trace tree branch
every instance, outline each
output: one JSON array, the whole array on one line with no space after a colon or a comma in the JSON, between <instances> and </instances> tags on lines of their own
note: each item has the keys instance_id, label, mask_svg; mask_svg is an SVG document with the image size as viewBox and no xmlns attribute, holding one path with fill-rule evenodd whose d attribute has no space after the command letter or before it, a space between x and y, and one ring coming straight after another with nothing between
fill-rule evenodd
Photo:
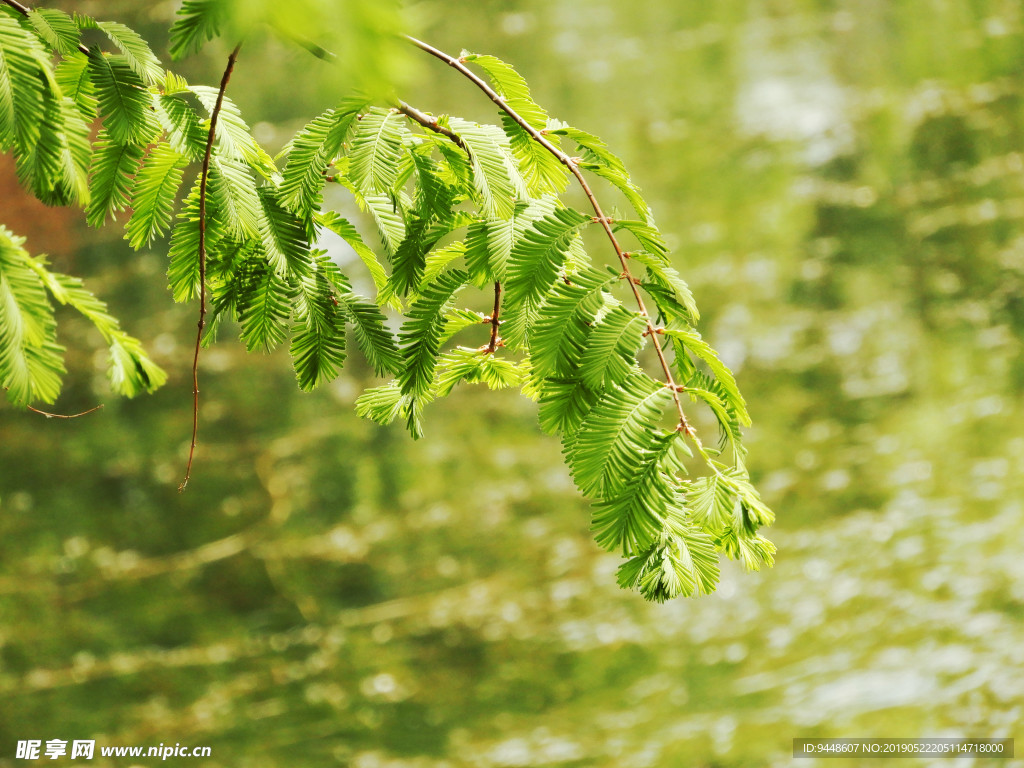
<instances>
[{"instance_id":1,"label":"tree branch","mask_svg":"<svg viewBox=\"0 0 1024 768\"><path fill-rule=\"evenodd\" d=\"M191 445L184 479L179 486L179 492L184 491L189 481L197 440L199 405L198 364L203 330L205 326L206 304L206 207L209 170L218 117L222 108L225 92L241 47L240 42L230 53L221 81L216 102L210 117L210 125L203 160L200 179L199 210L199 245L200 309L192 370L193 378L193 425Z\"/></svg>"},{"instance_id":2,"label":"tree branch","mask_svg":"<svg viewBox=\"0 0 1024 768\"><path fill-rule=\"evenodd\" d=\"M449 65L476 85L500 109L522 128L539 144L563 164L580 184L595 213L595 221L601 224L621 264L623 275L630 287L641 315L644 319L667 384L672 394L679 416L678 429L684 431L703 453L701 441L685 416L677 386L651 319L639 290L637 282L630 272L627 255L617 240L611 226L611 219L605 215L600 205L574 159L555 146L540 132L521 116L486 82L466 66L464 62L428 44L410 36L406 36L407 40L420 49Z\"/></svg>"},{"instance_id":3,"label":"tree branch","mask_svg":"<svg viewBox=\"0 0 1024 768\"><path fill-rule=\"evenodd\" d=\"M78 413L69 415L52 413L38 409L30 405L25 406L27 409L33 412L41 415L49 419L53 418L64 419L73 419L93 413L103 408L104 404L100 404L88 410Z\"/></svg>"},{"instance_id":4,"label":"tree branch","mask_svg":"<svg viewBox=\"0 0 1024 768\"><path fill-rule=\"evenodd\" d=\"M471 151L462 138L446 127L439 124L437 120L418 110L403 101L399 101L398 111L405 115L426 128L437 133L445 136L462 149L472 158Z\"/></svg>"},{"instance_id":5,"label":"tree branch","mask_svg":"<svg viewBox=\"0 0 1024 768\"><path fill-rule=\"evenodd\" d=\"M0 0L2 2L15 10L24 16L28 18L31 9L15 0ZM87 55L90 53L89 48L80 42L77 47L79 51Z\"/></svg>"},{"instance_id":6,"label":"tree branch","mask_svg":"<svg viewBox=\"0 0 1024 768\"><path fill-rule=\"evenodd\" d=\"M48 412L34 407L34 406L26 404L26 409L43 416L49 419L53 418L64 419L72 419L87 415L103 408L104 404L100 404L90 409L79 413L67 415ZM9 391L9 387L3 387L4 391Z\"/></svg>"},{"instance_id":7,"label":"tree branch","mask_svg":"<svg viewBox=\"0 0 1024 768\"><path fill-rule=\"evenodd\" d=\"M487 353L494 353L499 342L498 333L500 322L499 316L500 312L501 282L495 281L494 286L494 303L492 313L490 318L491 330L490 340L487 349Z\"/></svg>"}]
</instances>

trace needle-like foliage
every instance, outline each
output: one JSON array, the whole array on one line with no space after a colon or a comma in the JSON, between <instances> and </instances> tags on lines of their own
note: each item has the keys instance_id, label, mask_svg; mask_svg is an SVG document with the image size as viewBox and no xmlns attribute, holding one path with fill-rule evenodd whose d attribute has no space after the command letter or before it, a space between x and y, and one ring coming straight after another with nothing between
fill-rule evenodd
<instances>
[{"instance_id":1,"label":"needle-like foliage","mask_svg":"<svg viewBox=\"0 0 1024 768\"><path fill-rule=\"evenodd\" d=\"M549 117L513 66L490 55L449 56L418 41L411 42L468 78L501 110L495 125L421 111L400 100L382 104L357 95L310 119L284 147L280 168L255 139L238 105L225 92L240 48L230 55L220 87L193 85L164 68L145 39L121 23L0 2L0 151L12 153L21 183L44 203L82 206L91 225L102 226L129 210L124 234L132 247L167 252L167 283L174 301L199 300L201 310L194 362L194 414L198 424L198 354L234 322L249 351L288 347L298 386L309 391L342 375L353 339L373 374L394 377L357 398L356 412L383 425L400 419L415 438L423 435L427 405L477 383L493 389L517 388L538 402L540 428L560 437L571 478L593 503L591 526L598 546L623 556L617 582L654 601L713 592L722 553L755 570L772 563L775 548L758 531L774 519L746 472L741 428L751 422L735 378L697 329L699 311L641 192L619 157L597 136ZM56 399L64 371L52 302L73 306L97 328L110 353L111 388L128 396L160 386L165 375L78 279L55 273L0 226L0 382L14 405ZM280 11L267 5L244 24L238 0L183 0L170 35L170 54L177 59L227 31L241 38ZM704 445L684 409L706 407L719 426L719 450ZM636 218L607 217L598 199L610 190L634 208ZM571 207L559 197L574 180L584 193ZM345 215L324 205L348 195ZM604 253L594 250L590 238L610 236ZM308 41L305 47L325 59L328 53ZM612 184L590 188L591 176ZM296 40L301 23L284 34Z\"/></svg>"}]
</instances>

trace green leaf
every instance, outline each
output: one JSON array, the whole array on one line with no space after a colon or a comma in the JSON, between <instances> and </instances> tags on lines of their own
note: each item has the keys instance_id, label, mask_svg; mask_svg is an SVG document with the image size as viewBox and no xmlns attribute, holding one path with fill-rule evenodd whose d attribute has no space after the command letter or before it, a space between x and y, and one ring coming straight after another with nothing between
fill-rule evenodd
<instances>
[{"instance_id":1,"label":"green leaf","mask_svg":"<svg viewBox=\"0 0 1024 768\"><path fill-rule=\"evenodd\" d=\"M446 314L444 328L440 340L442 344L450 339L458 333L468 328L485 324L490 325L490 319L480 313L465 309L454 309Z\"/></svg>"},{"instance_id":2,"label":"green leaf","mask_svg":"<svg viewBox=\"0 0 1024 768\"><path fill-rule=\"evenodd\" d=\"M458 383L484 383L491 389L505 389L519 386L522 381L522 371L517 364L484 350L459 347L441 357L438 373L436 394L440 397L449 395Z\"/></svg>"},{"instance_id":3,"label":"green leaf","mask_svg":"<svg viewBox=\"0 0 1024 768\"><path fill-rule=\"evenodd\" d=\"M731 371L718 357L713 348L703 340L700 334L694 329L675 324L664 329L664 334L674 340L677 356L684 356L690 352L706 364L723 388L729 406L734 411L739 422L744 426L750 426L750 418L744 401Z\"/></svg>"},{"instance_id":4,"label":"green leaf","mask_svg":"<svg viewBox=\"0 0 1024 768\"><path fill-rule=\"evenodd\" d=\"M571 376L576 373L590 336L593 322L611 298L605 289L618 277L614 274L589 268L573 275L571 283L557 283L548 295L531 334L530 353L534 374L540 377L555 376Z\"/></svg>"},{"instance_id":5,"label":"green leaf","mask_svg":"<svg viewBox=\"0 0 1024 768\"><path fill-rule=\"evenodd\" d=\"M122 24L115 22L101 21L96 24L107 36L122 53L128 66L147 84L152 85L163 79L164 73L162 65L145 40L133 30Z\"/></svg>"},{"instance_id":6,"label":"green leaf","mask_svg":"<svg viewBox=\"0 0 1024 768\"><path fill-rule=\"evenodd\" d=\"M567 459L577 485L583 493L591 496L607 498L617 494L633 475L637 461L654 449L659 423L673 396L669 388L653 380L645 374L636 372L621 384L606 390L587 416L572 439L567 441Z\"/></svg>"},{"instance_id":7,"label":"green leaf","mask_svg":"<svg viewBox=\"0 0 1024 768\"><path fill-rule=\"evenodd\" d=\"M451 263L465 256L465 244L459 241L433 250L426 256L422 277L420 283L432 283Z\"/></svg>"},{"instance_id":8,"label":"green leaf","mask_svg":"<svg viewBox=\"0 0 1024 768\"><path fill-rule=\"evenodd\" d=\"M158 117L163 128L166 132L166 140L175 151L186 156L192 161L200 161L205 153L205 147L208 136L208 127L204 130L195 107L186 100L186 94L179 92L172 94L161 94L156 101Z\"/></svg>"},{"instance_id":9,"label":"green leaf","mask_svg":"<svg viewBox=\"0 0 1024 768\"><path fill-rule=\"evenodd\" d=\"M484 219L473 222L468 229L466 239L466 265L474 283L482 287L489 283L506 280L508 260L514 247L531 223L554 212L556 208L555 197L547 196L518 203L512 216L508 219Z\"/></svg>"},{"instance_id":10,"label":"green leaf","mask_svg":"<svg viewBox=\"0 0 1024 768\"><path fill-rule=\"evenodd\" d=\"M643 334L647 322L636 312L630 312L620 305L611 309L594 325L588 338L586 347L580 358L580 376L585 384L595 390L625 381L636 365L636 357L644 339Z\"/></svg>"},{"instance_id":11,"label":"green leaf","mask_svg":"<svg viewBox=\"0 0 1024 768\"><path fill-rule=\"evenodd\" d=\"M345 358L345 340L344 327L339 323L328 331L321 329L311 329L301 325L295 327L289 349L299 387L305 391L310 391L336 378L342 368Z\"/></svg>"},{"instance_id":12,"label":"green leaf","mask_svg":"<svg viewBox=\"0 0 1024 768\"><path fill-rule=\"evenodd\" d=\"M90 160L89 130L73 103L67 98L58 101L51 91L44 93L44 107L36 138L31 146L16 157L16 168L19 180L47 205L88 204L89 196L87 173Z\"/></svg>"},{"instance_id":13,"label":"green leaf","mask_svg":"<svg viewBox=\"0 0 1024 768\"><path fill-rule=\"evenodd\" d=\"M712 410L715 415L720 427L720 444L723 450L727 442L731 441L736 450L741 451L742 436L736 412L730 407L728 395L724 387L717 381L699 371L695 371L682 390L695 401L699 399L706 403Z\"/></svg>"},{"instance_id":14,"label":"green leaf","mask_svg":"<svg viewBox=\"0 0 1024 768\"><path fill-rule=\"evenodd\" d=\"M80 33L72 18L64 12L56 9L40 9L30 9L28 18L33 27L48 44L63 56L68 56L77 52L80 41Z\"/></svg>"},{"instance_id":15,"label":"green leaf","mask_svg":"<svg viewBox=\"0 0 1024 768\"><path fill-rule=\"evenodd\" d=\"M230 9L229 0L183 0L170 31L169 49L173 59L179 59L188 54L199 50L204 43L220 35L221 29L225 27Z\"/></svg>"},{"instance_id":16,"label":"green leaf","mask_svg":"<svg viewBox=\"0 0 1024 768\"><path fill-rule=\"evenodd\" d=\"M694 521L703 528L713 534L720 535L730 528L738 501L735 486L725 473L717 473L699 478L686 485L686 500Z\"/></svg>"},{"instance_id":17,"label":"green leaf","mask_svg":"<svg viewBox=\"0 0 1024 768\"><path fill-rule=\"evenodd\" d=\"M585 131L564 124L550 131L549 135L565 136L575 142L583 151L582 163L578 166L610 182L620 190L634 208L645 224L653 227L653 219L649 207L636 186L631 180L630 175L621 159L610 151L606 143L598 137Z\"/></svg>"},{"instance_id":18,"label":"green leaf","mask_svg":"<svg viewBox=\"0 0 1024 768\"><path fill-rule=\"evenodd\" d=\"M124 144L148 144L155 140L160 131L155 115L151 108L151 97L143 81L130 66L124 56L105 54L93 48L89 55L89 71L95 89L104 126L113 141Z\"/></svg>"},{"instance_id":19,"label":"green leaf","mask_svg":"<svg viewBox=\"0 0 1024 768\"><path fill-rule=\"evenodd\" d=\"M537 141L507 114L502 113L503 128L510 141L510 148L517 161L528 190L532 197L547 194L560 194L564 192L569 182L569 172L559 159ZM547 135L548 141L558 148L557 136Z\"/></svg>"},{"instance_id":20,"label":"green leaf","mask_svg":"<svg viewBox=\"0 0 1024 768\"><path fill-rule=\"evenodd\" d=\"M391 198L381 195L371 195L364 197L356 197L357 202L363 210L369 213L376 226L387 254L393 258L401 243L405 240L406 228L404 220L396 204Z\"/></svg>"},{"instance_id":21,"label":"green leaf","mask_svg":"<svg viewBox=\"0 0 1024 768\"><path fill-rule=\"evenodd\" d=\"M403 138L406 132L403 118L396 111L374 108L359 118L348 154L349 160L349 177L360 192L365 195L391 193L395 191L399 165L403 150Z\"/></svg>"},{"instance_id":22,"label":"green leaf","mask_svg":"<svg viewBox=\"0 0 1024 768\"><path fill-rule=\"evenodd\" d=\"M659 537L674 509L681 505L682 497L677 476L684 468L678 453L690 454L685 445L685 436L680 432L656 434L650 442L649 450L635 457L635 468L627 482L616 495L595 504L592 527L597 544L608 551L618 551L627 556L638 554L651 545Z\"/></svg>"},{"instance_id":23,"label":"green leaf","mask_svg":"<svg viewBox=\"0 0 1024 768\"><path fill-rule=\"evenodd\" d=\"M758 528L774 522L774 515L761 500L743 469L731 468L686 484L687 500L691 507L693 521L712 534L729 557L743 561L748 570L758 570L765 565L772 566L775 547L771 542L757 534Z\"/></svg>"},{"instance_id":24,"label":"green leaf","mask_svg":"<svg viewBox=\"0 0 1024 768\"><path fill-rule=\"evenodd\" d=\"M321 202L321 191L325 182L325 172L339 152L356 115L365 105L365 101L348 101L334 109L328 110L306 125L295 137L291 143L281 185L282 199L286 205L305 219L320 209Z\"/></svg>"},{"instance_id":25,"label":"green leaf","mask_svg":"<svg viewBox=\"0 0 1024 768\"><path fill-rule=\"evenodd\" d=\"M647 280L641 284L655 299L661 313L671 319L681 319L690 324L696 324L700 317L694 298L688 286L675 269L668 265L667 259L644 251L637 251L630 254L633 260L646 266Z\"/></svg>"},{"instance_id":26,"label":"green leaf","mask_svg":"<svg viewBox=\"0 0 1024 768\"><path fill-rule=\"evenodd\" d=\"M548 114L534 102L527 81L508 63L494 56L466 53L461 57L463 61L475 64L487 73L495 89L511 108L537 130L544 130L547 126Z\"/></svg>"},{"instance_id":27,"label":"green leaf","mask_svg":"<svg viewBox=\"0 0 1024 768\"><path fill-rule=\"evenodd\" d=\"M131 192L135 175L144 154L144 149L138 145L114 143L105 131L101 131L93 147L92 176L90 182L91 199L87 212L87 222L94 227L101 227L109 216L114 219L116 212L126 210L131 204Z\"/></svg>"},{"instance_id":28,"label":"green leaf","mask_svg":"<svg viewBox=\"0 0 1024 768\"><path fill-rule=\"evenodd\" d=\"M408 311L408 318L399 331L399 338L405 365L397 377L403 394L422 397L432 389L435 370L445 323L445 316L457 292L465 283L468 276L459 269L441 274L435 283L425 286Z\"/></svg>"},{"instance_id":29,"label":"green leaf","mask_svg":"<svg viewBox=\"0 0 1024 768\"><path fill-rule=\"evenodd\" d=\"M566 435L574 435L587 417L598 400L600 393L588 388L578 378L567 378L554 377L544 380L540 396L539 421L541 428L549 434L562 433Z\"/></svg>"},{"instance_id":30,"label":"green leaf","mask_svg":"<svg viewBox=\"0 0 1024 768\"><path fill-rule=\"evenodd\" d=\"M200 292L199 247L199 194L200 180L196 179L178 214L178 222L175 226L170 240L169 254L168 282L175 302L184 302L198 297ZM208 209L205 245L208 255L216 252L224 236L225 228L221 225L216 211Z\"/></svg>"},{"instance_id":31,"label":"green leaf","mask_svg":"<svg viewBox=\"0 0 1024 768\"><path fill-rule=\"evenodd\" d=\"M46 60L46 55L37 38L26 31L8 14L0 12L0 150L7 151L15 147L20 151L28 151L39 136L39 123L43 113L44 81L39 77L40 60Z\"/></svg>"},{"instance_id":32,"label":"green leaf","mask_svg":"<svg viewBox=\"0 0 1024 768\"><path fill-rule=\"evenodd\" d=\"M245 263L237 305L238 318L241 325L241 337L250 352L260 348L269 351L286 338L288 330L288 321L291 311L292 291L279 275L266 263L254 258Z\"/></svg>"},{"instance_id":33,"label":"green leaf","mask_svg":"<svg viewBox=\"0 0 1024 768\"><path fill-rule=\"evenodd\" d=\"M643 222L630 220L615 220L613 227L615 232L622 230L630 232L638 241L645 250L667 263L668 253L668 248L659 230L651 224Z\"/></svg>"},{"instance_id":34,"label":"green leaf","mask_svg":"<svg viewBox=\"0 0 1024 768\"><path fill-rule=\"evenodd\" d=\"M126 238L132 247L138 250L166 231L172 220L175 199L182 180L183 170L187 160L165 143L159 143L153 147L136 175L132 196L133 212L126 226Z\"/></svg>"},{"instance_id":35,"label":"green leaf","mask_svg":"<svg viewBox=\"0 0 1024 768\"><path fill-rule=\"evenodd\" d=\"M378 375L397 374L402 366L402 360L393 334L387 327L387 319L376 304L354 293L348 281L332 263L327 275L337 291L337 300L339 309L346 321L352 324L357 343L370 365Z\"/></svg>"},{"instance_id":36,"label":"green leaf","mask_svg":"<svg viewBox=\"0 0 1024 768\"><path fill-rule=\"evenodd\" d=\"M310 272L311 268L310 246L305 234L305 229L300 221L277 201L276 190L268 186L258 189L260 206L259 217L259 227L264 250L271 265L281 276L301 276Z\"/></svg>"},{"instance_id":37,"label":"green leaf","mask_svg":"<svg viewBox=\"0 0 1024 768\"><path fill-rule=\"evenodd\" d=\"M28 264L29 255L22 247L24 239L15 237L5 228L0 225L0 384L7 392L7 398L12 404L25 405L37 399L51 404L60 393L61 378L65 371L63 360L64 348L56 342L56 325L46 291L40 277Z\"/></svg>"},{"instance_id":38,"label":"green leaf","mask_svg":"<svg viewBox=\"0 0 1024 768\"><path fill-rule=\"evenodd\" d=\"M122 332L113 332L109 341L110 363L108 374L112 389L116 392L128 397L133 397L144 391L151 392L164 384L166 380L166 373L148 357L142 347L141 342Z\"/></svg>"},{"instance_id":39,"label":"green leaf","mask_svg":"<svg viewBox=\"0 0 1024 768\"><path fill-rule=\"evenodd\" d=\"M110 363L108 375L113 390L120 395L133 397L144 391L153 392L166 382L166 373L150 359L139 340L125 333L116 319L109 314L106 304L85 288L80 279L49 271L42 257L28 260L29 265L39 276L53 297L60 303L73 307L93 324L107 343L110 354Z\"/></svg>"},{"instance_id":40,"label":"green leaf","mask_svg":"<svg viewBox=\"0 0 1024 768\"><path fill-rule=\"evenodd\" d=\"M487 217L504 219L513 216L516 203L530 196L510 149L508 137L496 126L482 125L452 117L449 122L452 129L470 149L474 186L478 203Z\"/></svg>"},{"instance_id":41,"label":"green leaf","mask_svg":"<svg viewBox=\"0 0 1024 768\"><path fill-rule=\"evenodd\" d=\"M64 95L71 99L76 105L84 120L90 123L96 118L98 105L89 69L89 57L77 50L60 61L54 71L54 77Z\"/></svg>"},{"instance_id":42,"label":"green leaf","mask_svg":"<svg viewBox=\"0 0 1024 768\"><path fill-rule=\"evenodd\" d=\"M261 150L250 133L249 128L236 105L226 96L222 96L215 133L216 145L218 154L231 160L243 161L257 168L270 164L265 170L273 172L273 163ZM198 99L209 115L213 114L219 95L219 89L206 86L190 86L190 90ZM204 126L204 134L208 134L208 120Z\"/></svg>"},{"instance_id":43,"label":"green leaf","mask_svg":"<svg viewBox=\"0 0 1024 768\"><path fill-rule=\"evenodd\" d=\"M682 595L687 596L710 594L716 587L719 577L718 557L713 542L707 534L680 520L675 520L656 543L652 544L648 550L628 560L620 566L617 575L618 582L623 588L636 589L649 601L660 602ZM675 514L681 518L681 511Z\"/></svg>"},{"instance_id":44,"label":"green leaf","mask_svg":"<svg viewBox=\"0 0 1024 768\"><path fill-rule=\"evenodd\" d=\"M540 306L546 294L550 291L567 259L572 238L581 227L591 221L590 217L570 208L560 208L530 224L513 248L508 263L506 305L508 311L503 336L508 344L516 348L525 347L531 326L538 316Z\"/></svg>"},{"instance_id":45,"label":"green leaf","mask_svg":"<svg viewBox=\"0 0 1024 768\"><path fill-rule=\"evenodd\" d=\"M396 380L385 385L368 389L356 399L356 412L360 417L369 419L381 425L388 425L400 416L406 420L410 414L410 406L413 399L411 395L403 395L400 386Z\"/></svg>"},{"instance_id":46,"label":"green leaf","mask_svg":"<svg viewBox=\"0 0 1024 768\"><path fill-rule=\"evenodd\" d=\"M296 316L299 322L294 330L290 350L299 386L307 392L337 377L345 360L346 352L344 323L333 293L328 273L336 268L322 252L315 252L313 256L313 267L297 281L298 287L295 304Z\"/></svg>"},{"instance_id":47,"label":"green leaf","mask_svg":"<svg viewBox=\"0 0 1024 768\"><path fill-rule=\"evenodd\" d=\"M387 273L375 254L364 242L353 224L333 211L328 211L318 215L316 221L326 227L339 236L350 246L366 267L378 291L382 291L388 280ZM401 307L396 300L396 308Z\"/></svg>"},{"instance_id":48,"label":"green leaf","mask_svg":"<svg viewBox=\"0 0 1024 768\"><path fill-rule=\"evenodd\" d=\"M261 206L255 183L248 166L242 162L215 155L211 157L208 187L209 203L214 208L230 236L238 238L260 238L259 222Z\"/></svg>"}]
</instances>

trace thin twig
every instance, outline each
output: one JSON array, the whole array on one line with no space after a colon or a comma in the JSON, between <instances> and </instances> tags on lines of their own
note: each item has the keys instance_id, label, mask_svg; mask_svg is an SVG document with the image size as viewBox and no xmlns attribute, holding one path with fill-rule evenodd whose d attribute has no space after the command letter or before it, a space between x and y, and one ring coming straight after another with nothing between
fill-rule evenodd
<instances>
[{"instance_id":1,"label":"thin twig","mask_svg":"<svg viewBox=\"0 0 1024 768\"><path fill-rule=\"evenodd\" d=\"M487 349L488 354L495 351L499 341L498 333L500 322L499 316L500 312L501 282L495 281L494 286L494 303L492 313L490 317L491 331L490 340Z\"/></svg>"},{"instance_id":2,"label":"thin twig","mask_svg":"<svg viewBox=\"0 0 1024 768\"><path fill-rule=\"evenodd\" d=\"M179 492L184 491L189 481L197 440L199 405L198 364L203 330L205 326L206 304L206 205L209 170L217 122L221 110L226 89L242 44L238 44L231 52L221 81L216 102L210 117L210 123L200 177L199 210L199 246L200 309L192 370L193 376L193 424L192 437L185 478L179 486Z\"/></svg>"},{"instance_id":3,"label":"thin twig","mask_svg":"<svg viewBox=\"0 0 1024 768\"><path fill-rule=\"evenodd\" d=\"M0 0L0 1L14 9L25 17L29 17L31 9L14 0ZM80 42L77 46L78 50L87 55L90 53L89 48Z\"/></svg>"},{"instance_id":4,"label":"thin twig","mask_svg":"<svg viewBox=\"0 0 1024 768\"><path fill-rule=\"evenodd\" d=\"M103 408L104 404L100 404L90 409L79 413L67 415L48 412L26 404L26 409L43 416L47 418L70 419L78 418L92 413ZM4 391L9 391L9 387L3 387Z\"/></svg>"},{"instance_id":5,"label":"thin twig","mask_svg":"<svg viewBox=\"0 0 1024 768\"><path fill-rule=\"evenodd\" d=\"M432 131L445 136L462 149L472 158L472 152L461 137L446 127L439 124L439 122L421 111L411 106L403 101L399 101L398 111L406 115L416 122Z\"/></svg>"},{"instance_id":6,"label":"thin twig","mask_svg":"<svg viewBox=\"0 0 1024 768\"><path fill-rule=\"evenodd\" d=\"M62 419L75 419L95 412L103 408L104 404L100 404L85 411L78 413L69 415L52 413L38 409L30 405L25 406L28 410L41 415L49 419L53 418Z\"/></svg>"},{"instance_id":7,"label":"thin twig","mask_svg":"<svg viewBox=\"0 0 1024 768\"><path fill-rule=\"evenodd\" d=\"M679 429L685 432L703 453L702 444L694 429L687 420L673 375L636 282L630 271L626 254L618 242L611 225L611 219L605 215L600 205L574 159L556 147L540 132L514 110L509 105L493 88L470 69L460 60L411 36L405 36L412 44L455 69L472 82L497 106L532 137L540 145L562 163L577 180L585 193L595 213L595 221L601 224L611 243L621 264L624 276L633 294L648 331L679 415Z\"/></svg>"}]
</instances>

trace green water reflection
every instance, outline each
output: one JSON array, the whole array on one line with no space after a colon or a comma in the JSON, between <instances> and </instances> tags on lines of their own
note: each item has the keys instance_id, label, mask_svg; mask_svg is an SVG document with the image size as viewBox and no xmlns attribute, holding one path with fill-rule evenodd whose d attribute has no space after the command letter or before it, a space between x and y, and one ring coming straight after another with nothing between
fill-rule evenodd
<instances>
[{"instance_id":1,"label":"green water reflection","mask_svg":"<svg viewBox=\"0 0 1024 768\"><path fill-rule=\"evenodd\" d=\"M1024 736L1024 565L1019 540L1024 520L1024 355L1024 14L1017 2L983 1L691 3L558 0L417 5L422 35L441 46L493 52L517 64L554 115L602 135L627 161L649 198L704 311L703 330L735 368L753 414L750 467L778 516L778 567L752 576L728 567L715 597L654 607L614 587L615 559L598 552L554 441L539 434L533 405L514 396L467 390L433 409L420 443L355 419L351 403L368 375L356 362L349 377L312 396L297 394L285 355L250 356L230 341L205 356L200 465L187 494L176 495L188 437L188 347L194 312L170 306L161 283L163 254L128 254L112 235L94 236L73 258L173 374L169 386L153 397L127 403L105 398L86 329L69 324L69 408L105 400L103 415L67 424L0 411L0 766L12 765L17 739L95 738L100 745L211 745L210 766L342 765L357 768L469 766L788 766L794 736ZM235 98L270 120L259 128L272 140L316 109L311 87L281 98L293 61L274 72L242 59ZM437 64L422 62L407 90L417 107L491 118L475 92Z\"/></svg>"}]
</instances>

